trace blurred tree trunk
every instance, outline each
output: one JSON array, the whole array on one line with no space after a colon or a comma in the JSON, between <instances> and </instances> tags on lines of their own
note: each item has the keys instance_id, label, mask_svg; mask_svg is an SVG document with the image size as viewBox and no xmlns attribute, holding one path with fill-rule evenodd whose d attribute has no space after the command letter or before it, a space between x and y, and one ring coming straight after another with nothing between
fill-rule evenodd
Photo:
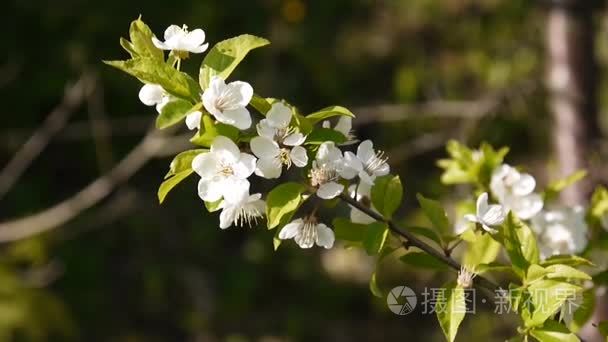
<instances>
[{"instance_id":1,"label":"blurred tree trunk","mask_svg":"<svg viewBox=\"0 0 608 342\"><path fill-rule=\"evenodd\" d=\"M548 65L546 80L553 123L553 152L558 162L559 176L564 177L580 169L587 168L594 141L600 136L597 118L597 100L596 96L597 72L594 45L595 34L593 17L594 11L602 1L582 0L553 0L548 10L546 38ZM562 203L569 206L585 204L595 182L591 176L564 190L561 195ZM584 341L602 341L599 330L590 323L605 320L608 315L607 297L603 295L596 298L596 308L590 322L578 333Z\"/></svg>"},{"instance_id":2,"label":"blurred tree trunk","mask_svg":"<svg viewBox=\"0 0 608 342\"><path fill-rule=\"evenodd\" d=\"M591 144L598 135L596 99L596 90L597 70L594 53L594 39L593 8L590 0L573 0L569 1L553 1L548 11L546 36L548 67L546 80L553 123L553 141L554 155L557 159L560 178L564 177L586 167ZM592 180L588 178L564 190L561 197L563 204L570 205L584 204L591 190Z\"/></svg>"}]
</instances>

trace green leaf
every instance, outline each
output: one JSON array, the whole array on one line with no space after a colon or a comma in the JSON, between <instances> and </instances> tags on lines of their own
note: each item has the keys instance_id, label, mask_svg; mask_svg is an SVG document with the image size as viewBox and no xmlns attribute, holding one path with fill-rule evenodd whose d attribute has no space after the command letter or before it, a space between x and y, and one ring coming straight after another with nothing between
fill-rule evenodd
<instances>
[{"instance_id":1,"label":"green leaf","mask_svg":"<svg viewBox=\"0 0 608 342\"><path fill-rule=\"evenodd\" d=\"M583 179L587 175L587 171L583 170L579 170L568 176L566 178L549 183L543 195L545 201L549 201L553 199L563 190L569 186Z\"/></svg>"},{"instance_id":2,"label":"green leaf","mask_svg":"<svg viewBox=\"0 0 608 342\"><path fill-rule=\"evenodd\" d=\"M180 122L189 114L193 112L201 109L202 105L201 103L194 105L194 106L188 101L180 99L173 99L162 108L161 113L157 116L156 123L156 127L159 129L163 129L171 126L176 124Z\"/></svg>"},{"instance_id":3,"label":"green leaf","mask_svg":"<svg viewBox=\"0 0 608 342\"><path fill-rule=\"evenodd\" d=\"M332 223L333 223L334 232L336 240L341 240L351 242L362 242L366 234L367 225L354 223L349 220L345 218L335 218Z\"/></svg>"},{"instance_id":4,"label":"green leaf","mask_svg":"<svg viewBox=\"0 0 608 342\"><path fill-rule=\"evenodd\" d=\"M139 57L149 57L160 61L164 61L164 52L158 48L153 44L152 39L154 35L148 26L142 21L141 17L131 23L129 33L131 42L130 43L136 55L131 57L141 56Z\"/></svg>"},{"instance_id":5,"label":"green leaf","mask_svg":"<svg viewBox=\"0 0 608 342\"><path fill-rule=\"evenodd\" d=\"M385 297L378 285L377 282L377 278L376 271L374 271L371 276L370 280L369 285L370 290L373 295L379 298L383 298Z\"/></svg>"},{"instance_id":6,"label":"green leaf","mask_svg":"<svg viewBox=\"0 0 608 342\"><path fill-rule=\"evenodd\" d=\"M379 253L382 249L388 235L388 228L386 223L380 222L373 222L367 226L363 240L363 245L366 251L370 255L375 255Z\"/></svg>"},{"instance_id":7,"label":"green leaf","mask_svg":"<svg viewBox=\"0 0 608 342\"><path fill-rule=\"evenodd\" d=\"M476 273L481 275L490 272L502 272L509 273L513 274L513 270L511 266L502 264L497 262L493 262L489 263L483 263L476 265L474 269Z\"/></svg>"},{"instance_id":8,"label":"green leaf","mask_svg":"<svg viewBox=\"0 0 608 342\"><path fill-rule=\"evenodd\" d=\"M270 44L269 40L251 35L245 34L219 42L208 52L204 59L200 68L199 81L201 88L206 89L212 77L217 76L227 79L228 77L251 50Z\"/></svg>"},{"instance_id":9,"label":"green leaf","mask_svg":"<svg viewBox=\"0 0 608 342\"><path fill-rule=\"evenodd\" d=\"M194 149L192 150L188 150L180 153L176 155L170 164L170 174L175 174L183 171L192 169L192 160L198 155L209 151L206 149Z\"/></svg>"},{"instance_id":10,"label":"green leaf","mask_svg":"<svg viewBox=\"0 0 608 342\"><path fill-rule=\"evenodd\" d=\"M134 58L138 56L139 55L132 43L124 38L121 37L120 39L120 43L121 47L129 53L132 58Z\"/></svg>"},{"instance_id":11,"label":"green leaf","mask_svg":"<svg viewBox=\"0 0 608 342\"><path fill-rule=\"evenodd\" d=\"M580 339L576 335L572 333L563 325L554 321L549 321L541 328L537 328L530 330L530 334L540 342L580 342Z\"/></svg>"},{"instance_id":12,"label":"green leaf","mask_svg":"<svg viewBox=\"0 0 608 342\"><path fill-rule=\"evenodd\" d=\"M347 141L347 139L342 133L330 128L322 128L318 127L313 129L311 133L307 136L305 144L310 145L319 145L326 141L332 141L337 144L341 144Z\"/></svg>"},{"instance_id":13,"label":"green leaf","mask_svg":"<svg viewBox=\"0 0 608 342\"><path fill-rule=\"evenodd\" d=\"M298 183L290 182L281 184L270 191L267 197L267 209L268 229L272 229L276 227L280 224L285 224L293 215L303 201L303 197L302 195L305 190L305 186Z\"/></svg>"},{"instance_id":14,"label":"green leaf","mask_svg":"<svg viewBox=\"0 0 608 342\"><path fill-rule=\"evenodd\" d=\"M385 218L390 219L399 206L400 206L403 194L403 188L399 176L386 175L376 178L375 183L371 190L371 199L374 206Z\"/></svg>"},{"instance_id":15,"label":"green leaf","mask_svg":"<svg viewBox=\"0 0 608 342\"><path fill-rule=\"evenodd\" d=\"M532 283L528 286L528 292L530 296L530 300L533 305L533 309L531 317L525 321L525 326L530 327L537 326L542 324L549 318L555 314L569 297L573 297L575 293L581 290L581 287L573 284L551 279L544 280L539 280Z\"/></svg>"},{"instance_id":16,"label":"green leaf","mask_svg":"<svg viewBox=\"0 0 608 342\"><path fill-rule=\"evenodd\" d=\"M222 199L212 202L205 201L205 206L209 213L214 212L220 209L219 206L223 200L224 199Z\"/></svg>"},{"instance_id":17,"label":"green leaf","mask_svg":"<svg viewBox=\"0 0 608 342\"><path fill-rule=\"evenodd\" d=\"M441 270L445 270L447 266L442 262L438 260L434 257L424 252L409 252L399 258L399 260L409 265L422 268L428 269Z\"/></svg>"},{"instance_id":18,"label":"green leaf","mask_svg":"<svg viewBox=\"0 0 608 342\"><path fill-rule=\"evenodd\" d=\"M236 142L239 136L239 131L236 127L217 122L214 122L213 118L208 114L204 114L201 119L202 123L202 128L190 141L194 144L205 147L210 147L215 138L220 135L225 136Z\"/></svg>"},{"instance_id":19,"label":"green leaf","mask_svg":"<svg viewBox=\"0 0 608 342\"><path fill-rule=\"evenodd\" d=\"M313 126L311 122L305 117L301 115L296 112L293 116L292 123L293 124L297 127L302 134L307 135L311 133L313 129Z\"/></svg>"},{"instance_id":20,"label":"green leaf","mask_svg":"<svg viewBox=\"0 0 608 342\"><path fill-rule=\"evenodd\" d=\"M589 320L593 315L595 307L595 301L596 297L594 288L586 290L582 292L582 301L578 307L578 308L573 305L570 309L575 310L572 317L572 321L569 323L568 327L571 331L575 333L579 331Z\"/></svg>"},{"instance_id":21,"label":"green leaf","mask_svg":"<svg viewBox=\"0 0 608 342\"><path fill-rule=\"evenodd\" d=\"M582 271L576 269L570 266L559 264L555 264L546 267L545 269L547 273L546 277L550 279L560 278L571 279L592 280L591 276Z\"/></svg>"},{"instance_id":22,"label":"green leaf","mask_svg":"<svg viewBox=\"0 0 608 342\"><path fill-rule=\"evenodd\" d=\"M339 106L330 106L308 115L305 117L314 125L323 120L336 116L347 116L352 118L356 117L351 111L346 108Z\"/></svg>"},{"instance_id":23,"label":"green leaf","mask_svg":"<svg viewBox=\"0 0 608 342\"><path fill-rule=\"evenodd\" d=\"M147 83L157 84L163 87L164 90L173 95L180 98L189 100L195 103L200 102L200 94L201 90L198 84L188 75L173 68L162 61L147 57L140 57L125 61L104 61L104 63L119 69Z\"/></svg>"},{"instance_id":24,"label":"green leaf","mask_svg":"<svg viewBox=\"0 0 608 342\"><path fill-rule=\"evenodd\" d=\"M439 245L441 246L442 245L442 241L440 236L433 230L425 227L420 227L415 226L411 227L408 227L405 229L417 235L423 236L435 242Z\"/></svg>"},{"instance_id":25,"label":"green leaf","mask_svg":"<svg viewBox=\"0 0 608 342\"><path fill-rule=\"evenodd\" d=\"M523 278L530 264L537 264L539 261L539 254L538 249L534 235L530 228L520 220L510 211L503 226L501 237L504 246L517 274Z\"/></svg>"},{"instance_id":26,"label":"green leaf","mask_svg":"<svg viewBox=\"0 0 608 342\"><path fill-rule=\"evenodd\" d=\"M445 296L440 296L437 301L436 306L436 314L442 330L446 338L449 342L453 342L457 334L459 326L464 318L466 311L465 290L455 284L454 280L442 286L445 291Z\"/></svg>"},{"instance_id":27,"label":"green leaf","mask_svg":"<svg viewBox=\"0 0 608 342\"><path fill-rule=\"evenodd\" d=\"M181 172L177 173L163 182L160 186L158 191L158 195L159 203L162 204L165 198L170 191L178 184L190 175L194 171L191 169L185 170Z\"/></svg>"},{"instance_id":28,"label":"green leaf","mask_svg":"<svg viewBox=\"0 0 608 342\"><path fill-rule=\"evenodd\" d=\"M260 113L265 116L267 113L271 108L271 103L269 102L264 98L256 94L254 94L249 104L254 108Z\"/></svg>"},{"instance_id":29,"label":"green leaf","mask_svg":"<svg viewBox=\"0 0 608 342\"><path fill-rule=\"evenodd\" d=\"M488 264L495 261L501 249L501 245L488 234L484 234L478 231L476 234L477 235L474 243L470 243L465 251L463 258L463 264L470 268L480 264Z\"/></svg>"},{"instance_id":30,"label":"green leaf","mask_svg":"<svg viewBox=\"0 0 608 342\"><path fill-rule=\"evenodd\" d=\"M430 220L433 225L440 233L445 234L449 234L451 231L449 221L447 215L444 210L440 203L437 201L426 198L422 194L417 194L417 198L420 205L426 217Z\"/></svg>"},{"instance_id":31,"label":"green leaf","mask_svg":"<svg viewBox=\"0 0 608 342\"><path fill-rule=\"evenodd\" d=\"M584 265L585 266L595 266L592 262L582 257L574 255L553 255L540 263L541 266L548 266L556 264L562 264L575 267Z\"/></svg>"},{"instance_id":32,"label":"green leaf","mask_svg":"<svg viewBox=\"0 0 608 342\"><path fill-rule=\"evenodd\" d=\"M603 321L597 324L599 330L601 335L604 337L608 338L608 321Z\"/></svg>"}]
</instances>

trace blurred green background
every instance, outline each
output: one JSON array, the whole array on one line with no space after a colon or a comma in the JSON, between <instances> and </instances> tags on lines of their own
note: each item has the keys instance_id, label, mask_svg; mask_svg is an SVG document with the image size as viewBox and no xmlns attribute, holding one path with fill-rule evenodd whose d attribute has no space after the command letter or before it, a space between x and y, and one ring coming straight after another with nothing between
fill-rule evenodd
<instances>
[{"instance_id":1,"label":"blurred green background","mask_svg":"<svg viewBox=\"0 0 608 342\"><path fill-rule=\"evenodd\" d=\"M84 1L72 0L36 1L9 0L3 3L0 24L4 28L0 58L0 85L4 122L0 139L0 166L5 165L63 98L65 90L84 74L95 76L95 88L75 109L69 120L0 201L0 222L28 215L62 202L105 172L137 144L155 118L154 110L141 104L137 97L140 84L130 77L102 64L100 60L126 58L117 40L128 35L129 22L141 15L159 37L170 23L204 29L211 44L245 32L268 38L273 44L250 54L232 78L246 80L263 96L284 98L307 112L338 103L357 113L356 128L359 139L373 138L377 146L386 151L393 170L405 181L406 201L400 214L416 222L415 193L447 199L458 194L439 184L435 160L445 155L443 145L452 137L474 146L484 139L496 145L512 145L509 163L525 162L540 174L551 160L549 116L543 84L545 8L532 0L405 0L399 1L341 0L321 1L287 0ZM61 226L33 238L0 245L0 341L294 341L317 340L346 341L441 341L443 337L434 315L412 314L400 317L387 310L385 300L371 296L367 284L375 261L358 251L341 248L302 250L287 242L273 253L272 234L263 228L219 230L216 215L207 214L197 195L194 176L175 190L161 207L155 195L171 156L154 159L102 201ZM515 320L492 314L493 307L478 305L478 313L466 319L457 340L500 341L514 333ZM440 286L450 275L412 271L389 260L381 266L380 285L385 291L402 284L420 291L426 286ZM598 12L597 55L601 71L608 60L604 20ZM184 63L185 70L195 74L202 58L196 54Z\"/></svg>"}]
</instances>

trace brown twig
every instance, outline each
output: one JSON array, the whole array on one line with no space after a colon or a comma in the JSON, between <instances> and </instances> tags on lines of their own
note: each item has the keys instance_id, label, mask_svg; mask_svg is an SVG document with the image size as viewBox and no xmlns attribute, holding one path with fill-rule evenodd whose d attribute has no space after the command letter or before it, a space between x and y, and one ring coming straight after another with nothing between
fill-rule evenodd
<instances>
[{"instance_id":1,"label":"brown twig","mask_svg":"<svg viewBox=\"0 0 608 342\"><path fill-rule=\"evenodd\" d=\"M412 233L399 227L391 220L386 218L343 193L340 195L340 199L378 221L386 223L390 231L406 240L407 246L412 246L418 248L457 271L461 271L461 266L458 262L442 253L418 238ZM499 290L499 286L484 277L478 275L475 278L475 282L481 287L491 291Z\"/></svg>"}]
</instances>

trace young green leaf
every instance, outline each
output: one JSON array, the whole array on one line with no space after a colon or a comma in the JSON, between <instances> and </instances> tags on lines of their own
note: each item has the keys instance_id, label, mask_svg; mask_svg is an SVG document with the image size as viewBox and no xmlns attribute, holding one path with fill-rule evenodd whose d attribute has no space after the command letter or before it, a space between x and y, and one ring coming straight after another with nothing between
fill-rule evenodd
<instances>
[{"instance_id":1,"label":"young green leaf","mask_svg":"<svg viewBox=\"0 0 608 342\"><path fill-rule=\"evenodd\" d=\"M162 204L168 193L178 184L194 172L191 168L177 173L163 182L160 186L158 191L158 195L159 203Z\"/></svg>"},{"instance_id":2,"label":"young green leaf","mask_svg":"<svg viewBox=\"0 0 608 342\"><path fill-rule=\"evenodd\" d=\"M569 297L573 297L575 293L583 289L579 286L561 281L551 279L541 280L533 281L528 287L528 292L530 296L530 300L533 307L530 318L526 319L524 323L528 327L532 327L540 325L555 314Z\"/></svg>"},{"instance_id":3,"label":"young green leaf","mask_svg":"<svg viewBox=\"0 0 608 342\"><path fill-rule=\"evenodd\" d=\"M254 94L249 104L254 108L260 113L265 116L269 110L270 110L272 105L271 104L268 100L256 94Z\"/></svg>"},{"instance_id":4,"label":"young green leaf","mask_svg":"<svg viewBox=\"0 0 608 342\"><path fill-rule=\"evenodd\" d=\"M224 200L222 199L212 202L205 201L205 206L209 213L214 212L220 209L219 204Z\"/></svg>"},{"instance_id":5,"label":"young green leaf","mask_svg":"<svg viewBox=\"0 0 608 342\"><path fill-rule=\"evenodd\" d=\"M574 255L553 255L540 263L540 265L545 267L556 264L561 264L571 266L573 267L585 265L586 266L595 266L592 262L582 257Z\"/></svg>"},{"instance_id":6,"label":"young green leaf","mask_svg":"<svg viewBox=\"0 0 608 342\"><path fill-rule=\"evenodd\" d=\"M520 220L511 212L510 212L503 226L502 233L502 242L510 258L516 272L523 278L525 275L528 267L532 264L537 264L539 261L539 252L534 234L529 227Z\"/></svg>"},{"instance_id":7,"label":"young green leaf","mask_svg":"<svg viewBox=\"0 0 608 342\"><path fill-rule=\"evenodd\" d=\"M589 320L592 316L594 311L596 302L595 301L596 298L595 289L591 288L582 292L582 301L578 307L572 305L568 310L575 310L572 316L572 320L569 324L568 327L571 331L575 333L579 331Z\"/></svg>"},{"instance_id":8,"label":"young green leaf","mask_svg":"<svg viewBox=\"0 0 608 342\"><path fill-rule=\"evenodd\" d=\"M322 109L316 112L310 114L305 117L314 125L319 122L332 117L337 116L347 116L352 118L356 117L351 111L346 108L339 106L331 106Z\"/></svg>"},{"instance_id":9,"label":"young green leaf","mask_svg":"<svg viewBox=\"0 0 608 342\"><path fill-rule=\"evenodd\" d=\"M305 186L298 183L290 182L288 183L284 183L271 190L267 197L267 207L268 229L272 229L287 222L293 215L303 201L303 197L302 195L305 190Z\"/></svg>"},{"instance_id":10,"label":"young green leaf","mask_svg":"<svg viewBox=\"0 0 608 342\"><path fill-rule=\"evenodd\" d=\"M210 115L206 114L202 116L202 128L190 141L194 144L205 147L210 147L214 139L219 135L225 136L236 142L239 137L239 131L236 127L217 122L215 122Z\"/></svg>"},{"instance_id":11,"label":"young green leaf","mask_svg":"<svg viewBox=\"0 0 608 342\"><path fill-rule=\"evenodd\" d=\"M161 113L157 116L156 123L156 127L159 129L163 129L171 126L176 124L180 122L190 113L201 109L202 105L200 103L194 106L188 101L180 99L174 99L168 103L162 108Z\"/></svg>"},{"instance_id":12,"label":"young green leaf","mask_svg":"<svg viewBox=\"0 0 608 342\"><path fill-rule=\"evenodd\" d=\"M162 61L147 57L139 57L124 61L104 61L104 63L119 69L145 82L159 85L167 92L177 97L191 101L195 103L200 101L200 96L201 90L198 84L187 74L179 71L173 68Z\"/></svg>"},{"instance_id":13,"label":"young green leaf","mask_svg":"<svg viewBox=\"0 0 608 342\"><path fill-rule=\"evenodd\" d=\"M475 242L468 245L468 247L465 251L463 258L463 264L469 267L473 267L479 264L488 264L495 261L501 249L501 245L488 234L477 232Z\"/></svg>"},{"instance_id":14,"label":"young green leaf","mask_svg":"<svg viewBox=\"0 0 608 342\"><path fill-rule=\"evenodd\" d=\"M409 252L398 259L408 265L425 269L444 270L448 267L444 263L438 260L434 257L424 252Z\"/></svg>"},{"instance_id":15,"label":"young green leaf","mask_svg":"<svg viewBox=\"0 0 608 342\"><path fill-rule=\"evenodd\" d=\"M426 198L422 194L417 194L417 198L420 205L425 215L431 222L436 229L443 234L449 234L451 231L449 221L447 215L444 210L440 203L437 201Z\"/></svg>"},{"instance_id":16,"label":"young green leaf","mask_svg":"<svg viewBox=\"0 0 608 342\"><path fill-rule=\"evenodd\" d=\"M387 175L376 178L375 183L371 190L371 199L374 206L385 218L390 219L401 203L403 194L403 188L399 176Z\"/></svg>"},{"instance_id":17,"label":"young green leaf","mask_svg":"<svg viewBox=\"0 0 608 342\"><path fill-rule=\"evenodd\" d=\"M200 68L199 81L201 88L206 89L212 77L217 76L227 79L228 77L251 50L270 44L269 40L251 35L245 34L219 42L208 52L204 59Z\"/></svg>"},{"instance_id":18,"label":"young green leaf","mask_svg":"<svg viewBox=\"0 0 608 342\"><path fill-rule=\"evenodd\" d=\"M149 57L160 61L164 61L164 52L158 48L153 44L152 39L154 35L148 26L139 18L131 23L129 33L131 41L130 45L137 56L144 57ZM132 53L132 57L135 57Z\"/></svg>"},{"instance_id":19,"label":"young green leaf","mask_svg":"<svg viewBox=\"0 0 608 342\"><path fill-rule=\"evenodd\" d=\"M383 298L385 297L378 285L377 282L377 275L376 271L374 271L371 276L370 280L369 285L370 290L373 295L379 298Z\"/></svg>"},{"instance_id":20,"label":"young green leaf","mask_svg":"<svg viewBox=\"0 0 608 342\"><path fill-rule=\"evenodd\" d=\"M342 133L332 129L319 127L315 127L312 131L307 137L305 144L310 145L319 145L327 141L332 141L337 144L341 144L347 141L347 139Z\"/></svg>"},{"instance_id":21,"label":"young green leaf","mask_svg":"<svg viewBox=\"0 0 608 342\"><path fill-rule=\"evenodd\" d=\"M170 174L175 174L186 170L190 170L192 167L192 160L199 154L204 153L208 151L207 149L192 149L194 150L189 150L182 152L175 156L170 165Z\"/></svg>"},{"instance_id":22,"label":"young green leaf","mask_svg":"<svg viewBox=\"0 0 608 342\"><path fill-rule=\"evenodd\" d=\"M388 228L386 223L380 222L373 222L367 226L363 240L363 245L366 251L370 255L375 255L379 253L383 247L387 237L388 233Z\"/></svg>"},{"instance_id":23,"label":"young green leaf","mask_svg":"<svg viewBox=\"0 0 608 342\"><path fill-rule=\"evenodd\" d=\"M354 223L348 219L339 217L334 219L332 223L333 223L334 232L336 240L341 240L351 242L362 242L366 234L367 225Z\"/></svg>"},{"instance_id":24,"label":"young green leaf","mask_svg":"<svg viewBox=\"0 0 608 342\"><path fill-rule=\"evenodd\" d=\"M530 334L540 342L580 342L580 339L576 335L571 332L563 325L555 321L548 321L543 327L530 330Z\"/></svg>"},{"instance_id":25,"label":"young green leaf","mask_svg":"<svg viewBox=\"0 0 608 342\"><path fill-rule=\"evenodd\" d=\"M448 342L453 342L456 336L459 326L464 318L466 310L465 292L463 288L458 286L453 280L442 286L445 291L444 295L439 297L436 304L436 314L442 330Z\"/></svg>"},{"instance_id":26,"label":"young green leaf","mask_svg":"<svg viewBox=\"0 0 608 342\"><path fill-rule=\"evenodd\" d=\"M544 193L544 201L549 201L553 199L563 190L569 186L583 179L587 175L587 171L583 170L579 170L568 176L566 178L551 182L547 187Z\"/></svg>"}]
</instances>

